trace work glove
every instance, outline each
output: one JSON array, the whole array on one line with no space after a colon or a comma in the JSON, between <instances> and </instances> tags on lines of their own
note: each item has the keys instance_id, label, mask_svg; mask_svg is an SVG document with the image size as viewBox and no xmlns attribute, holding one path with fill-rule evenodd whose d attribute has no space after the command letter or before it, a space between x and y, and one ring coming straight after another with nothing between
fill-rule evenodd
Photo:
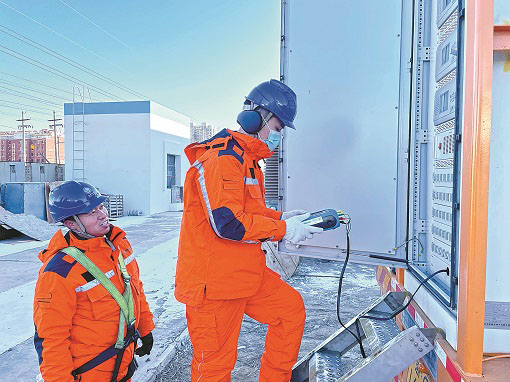
<instances>
[{"instance_id":1,"label":"work glove","mask_svg":"<svg viewBox=\"0 0 510 382\"><path fill-rule=\"evenodd\" d=\"M153 346L153 336L151 332L150 333L143 337L141 337L142 344L143 345L135 350L135 354L141 357L147 355L149 355Z\"/></svg>"},{"instance_id":2,"label":"work glove","mask_svg":"<svg viewBox=\"0 0 510 382\"><path fill-rule=\"evenodd\" d=\"M312 238L313 234L322 232L324 230L321 228L307 225L302 222L310 216L310 213L303 214L291 217L285 220L286 222L286 233L284 239L294 244L304 240Z\"/></svg>"},{"instance_id":3,"label":"work glove","mask_svg":"<svg viewBox=\"0 0 510 382\"><path fill-rule=\"evenodd\" d=\"M292 217L299 215L305 214L308 212L305 210L290 210L292 211L283 212L281 216L280 220L286 220Z\"/></svg>"}]
</instances>

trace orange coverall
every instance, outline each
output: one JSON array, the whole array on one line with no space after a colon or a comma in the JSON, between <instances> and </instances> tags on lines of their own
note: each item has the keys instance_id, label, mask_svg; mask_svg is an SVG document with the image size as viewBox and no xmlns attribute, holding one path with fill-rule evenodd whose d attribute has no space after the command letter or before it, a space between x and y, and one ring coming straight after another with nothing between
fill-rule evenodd
<instances>
[{"instance_id":1,"label":"orange coverall","mask_svg":"<svg viewBox=\"0 0 510 382\"><path fill-rule=\"evenodd\" d=\"M119 249L125 260L126 267L131 277L131 284L135 308L136 326L142 338L154 329L153 317L148 305L139 276L139 269L132 250L124 231L111 225L110 232L106 235L118 250L112 251L104 237L88 239L80 239L70 232L64 236L60 230L52 238L47 249L39 253L39 259L43 262L36 285L34 303L34 317L35 329L34 344L39 357L40 371L45 382L74 382L71 372L93 358L116 342L119 324L120 308L109 292L80 264L71 257L59 251L65 247L72 246L79 248L104 272L121 293L125 290L118 262ZM109 382L111 378L116 356L79 376L81 382ZM123 378L133 357L135 344L131 343L125 351L117 379Z\"/></svg>"},{"instance_id":2,"label":"orange coverall","mask_svg":"<svg viewBox=\"0 0 510 382\"><path fill-rule=\"evenodd\" d=\"M261 243L266 240L277 241L282 239L286 231L286 222L280 219L282 213L265 207L264 180L258 161L272 155L265 143L254 137L224 129L210 140L190 145L184 150L192 166L187 174L184 189L184 210L181 228L176 276L175 296L177 300L186 304L188 328L194 351L192 363L192 381L229 381L237 356L237 342L244 313L258 321L269 325L264 353L261 359L260 381L289 381L292 367L297 359L305 322L305 308L300 294L280 279L278 275L266 267L265 255L261 249Z\"/></svg>"}]
</instances>

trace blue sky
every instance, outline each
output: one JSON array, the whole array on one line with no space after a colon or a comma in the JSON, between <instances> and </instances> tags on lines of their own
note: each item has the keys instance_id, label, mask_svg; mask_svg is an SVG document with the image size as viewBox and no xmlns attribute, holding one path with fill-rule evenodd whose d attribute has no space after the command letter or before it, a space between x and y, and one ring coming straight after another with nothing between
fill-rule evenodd
<instances>
[{"instance_id":1,"label":"blue sky","mask_svg":"<svg viewBox=\"0 0 510 382\"><path fill-rule=\"evenodd\" d=\"M120 1L78 0L0 0L0 131L14 127L22 109L26 109L35 128L45 127L53 109L62 114L62 103L72 99L73 86L82 81L90 85L91 98L98 101L112 100L116 97L129 100L149 98L188 116L195 122L206 121L222 127L236 128L235 118L240 109L245 96L253 86L270 78L279 78L280 1L272 0L247 1L227 0ZM11 36L29 38L32 45L40 45L66 57L87 68L140 94L137 96L84 72ZM73 76L79 80L67 80L4 53L25 55L27 60L38 65L46 65L66 76Z\"/></svg>"}]
</instances>

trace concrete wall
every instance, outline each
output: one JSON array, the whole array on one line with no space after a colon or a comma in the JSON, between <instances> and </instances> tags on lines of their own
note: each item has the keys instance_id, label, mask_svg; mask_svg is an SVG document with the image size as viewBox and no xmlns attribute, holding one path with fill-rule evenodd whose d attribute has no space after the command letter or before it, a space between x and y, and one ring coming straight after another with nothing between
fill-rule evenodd
<instances>
[{"instance_id":1,"label":"concrete wall","mask_svg":"<svg viewBox=\"0 0 510 382\"><path fill-rule=\"evenodd\" d=\"M13 182L25 182L25 173L22 162L0 162L0 183ZM29 163L32 169L32 182L52 182L58 180L56 172L56 164ZM11 173L11 165L15 166L15 173ZM44 173L41 172L41 167L45 168L44 169Z\"/></svg>"},{"instance_id":2,"label":"concrete wall","mask_svg":"<svg viewBox=\"0 0 510 382\"><path fill-rule=\"evenodd\" d=\"M157 131L151 130L150 150L151 160L151 197L150 214L171 210L180 210L184 207L182 203L171 203L171 189L167 189L167 183L166 179L167 173L167 154L176 155L176 186L183 186L185 174L189 167L189 163L184 154L184 149L189 142L189 139L180 137L172 136Z\"/></svg>"},{"instance_id":3,"label":"concrete wall","mask_svg":"<svg viewBox=\"0 0 510 382\"><path fill-rule=\"evenodd\" d=\"M149 101L137 101L135 102L118 102L85 104L84 172L86 181L98 187L101 192L124 195L124 214L135 210L140 211L145 215L170 210L171 190L166 188L166 153L182 156L184 147L189 143L189 118ZM66 180L73 180L72 104L66 104L64 120L66 139ZM81 115L75 115L75 122L81 119ZM74 110L82 110L81 105Z\"/></svg>"},{"instance_id":4,"label":"concrete wall","mask_svg":"<svg viewBox=\"0 0 510 382\"><path fill-rule=\"evenodd\" d=\"M150 127L151 131L150 149L151 155L151 214L171 210L182 210L184 203L171 203L171 189L168 189L166 180L167 172L167 154L176 155L176 186L183 186L185 175L189 167L189 162L185 156L184 149L189 143L190 132L189 131L189 118L155 103L151 103Z\"/></svg>"},{"instance_id":5,"label":"concrete wall","mask_svg":"<svg viewBox=\"0 0 510 382\"><path fill-rule=\"evenodd\" d=\"M129 210L138 210L145 214L149 214L149 199L143 196L149 194L149 149L148 145L149 137L149 113L138 113L136 114L93 114L85 115L84 168L85 181L97 187L102 193L115 194L122 194L124 198L124 209L125 213ZM66 180L73 180L72 121L72 116L64 115L66 141Z\"/></svg>"}]
</instances>

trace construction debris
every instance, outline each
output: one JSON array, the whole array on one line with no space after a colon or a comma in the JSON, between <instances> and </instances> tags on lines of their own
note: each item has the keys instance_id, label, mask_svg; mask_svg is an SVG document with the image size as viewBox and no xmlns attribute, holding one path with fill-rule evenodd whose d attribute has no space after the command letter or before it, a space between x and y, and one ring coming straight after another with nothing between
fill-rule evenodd
<instances>
[{"instance_id":1,"label":"construction debris","mask_svg":"<svg viewBox=\"0 0 510 382\"><path fill-rule=\"evenodd\" d=\"M14 214L6 210L2 207L0 207L0 224L7 226L25 235L37 240L42 241L49 240L59 228L59 226L44 221L32 215L22 214Z\"/></svg>"}]
</instances>

